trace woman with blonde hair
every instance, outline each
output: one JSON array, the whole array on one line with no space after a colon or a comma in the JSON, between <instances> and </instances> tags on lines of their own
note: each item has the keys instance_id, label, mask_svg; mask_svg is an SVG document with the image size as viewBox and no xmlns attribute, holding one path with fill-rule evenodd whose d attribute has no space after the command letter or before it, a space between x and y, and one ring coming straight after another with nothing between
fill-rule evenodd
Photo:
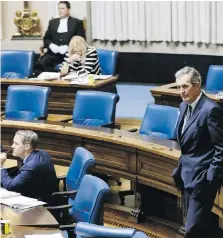
<instances>
[{"instance_id":1,"label":"woman with blonde hair","mask_svg":"<svg viewBox=\"0 0 223 238\"><path fill-rule=\"evenodd\" d=\"M70 72L76 72L77 75L90 74L95 74L97 75L101 73L98 56L97 53L96 48L93 47L88 45L84 38L80 36L73 36L69 44L68 53L66 53L61 69L61 76L65 76L66 75Z\"/></svg>"}]
</instances>

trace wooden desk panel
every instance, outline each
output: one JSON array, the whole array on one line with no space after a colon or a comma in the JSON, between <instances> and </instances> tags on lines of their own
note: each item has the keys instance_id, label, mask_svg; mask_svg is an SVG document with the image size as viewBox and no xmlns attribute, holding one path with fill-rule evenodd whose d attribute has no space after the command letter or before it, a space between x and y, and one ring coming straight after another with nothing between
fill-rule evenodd
<instances>
[{"instance_id":1,"label":"wooden desk panel","mask_svg":"<svg viewBox=\"0 0 223 238\"><path fill-rule=\"evenodd\" d=\"M92 85L80 85L70 84L69 82L60 80L52 81L38 81L23 79L0 79L1 85L1 109L4 110L6 101L7 89L9 85L32 85L50 87L52 91L49 100L49 113L54 114L67 114L72 115L75 99L75 95L78 90L92 90L110 92L117 93L116 86L117 76L114 76L106 80L98 80Z\"/></svg>"},{"instance_id":2,"label":"wooden desk panel","mask_svg":"<svg viewBox=\"0 0 223 238\"><path fill-rule=\"evenodd\" d=\"M42 227L54 227L56 228L60 226L56 220L46 208L41 206L25 210L16 210L4 205L1 205L1 218L4 220L10 220L10 224L13 225L31 226Z\"/></svg>"},{"instance_id":3,"label":"wooden desk panel","mask_svg":"<svg viewBox=\"0 0 223 238\"><path fill-rule=\"evenodd\" d=\"M128 146L114 144L109 142L102 141L98 141L91 139L84 138L83 141L83 147L87 149L92 152L97 162L95 171L106 174L117 176L128 179L135 182L136 180L136 163L135 165L136 157L136 149Z\"/></svg>"},{"instance_id":4,"label":"wooden desk panel","mask_svg":"<svg viewBox=\"0 0 223 238\"><path fill-rule=\"evenodd\" d=\"M172 178L172 173L177 164L175 160L171 160L168 158L164 156L158 155L156 153L152 152L146 152L142 150L137 150L137 178L139 183L144 184L175 195L180 196L180 195L176 189L175 186L174 182Z\"/></svg>"},{"instance_id":5,"label":"wooden desk panel","mask_svg":"<svg viewBox=\"0 0 223 238\"><path fill-rule=\"evenodd\" d=\"M76 146L83 146L88 149L94 154L96 161L96 171L105 174L112 174L129 179L133 182L137 181L141 183L169 193L180 197L180 195L175 187L171 174L174 168L177 166L180 155L180 151L176 142L168 140L153 137L143 136L136 134L108 128L98 128L62 123L55 124L51 123L28 122L3 120L1 123L2 131L2 145L8 148L11 144L11 140L18 129L29 129L35 131L39 136L40 143L39 147L47 150L52 156L55 164L69 165L72 158L73 153ZM219 193L213 211L223 218L223 203L218 201L223 201L223 193Z\"/></svg>"},{"instance_id":6,"label":"wooden desk panel","mask_svg":"<svg viewBox=\"0 0 223 238\"><path fill-rule=\"evenodd\" d=\"M154 88L150 90L152 94L152 95L155 99L155 103L161 105L166 105L170 106L179 107L179 104L182 102L179 91L176 87L176 83L172 83L170 84L169 84ZM214 94L211 94L205 93L207 96L219 104L223 107L223 100L217 99L216 98Z\"/></svg>"}]
</instances>

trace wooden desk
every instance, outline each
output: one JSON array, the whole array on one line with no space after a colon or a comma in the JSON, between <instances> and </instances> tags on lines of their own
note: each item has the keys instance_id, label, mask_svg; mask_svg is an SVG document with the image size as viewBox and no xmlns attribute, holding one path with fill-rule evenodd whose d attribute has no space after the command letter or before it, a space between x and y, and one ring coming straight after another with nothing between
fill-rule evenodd
<instances>
[{"instance_id":1,"label":"wooden desk","mask_svg":"<svg viewBox=\"0 0 223 238\"><path fill-rule=\"evenodd\" d=\"M92 152L96 160L96 171L100 173L114 175L128 179L133 182L137 181L141 184L147 185L174 195L180 196L174 184L172 177L172 171L177 166L180 155L180 151L177 143L169 140L161 139L154 137L142 136L122 131L106 128L98 128L76 125L70 125L66 123L61 123L55 124L51 123L27 122L20 122L4 120L1 122L2 136L2 143L6 148L10 145L15 132L19 129L28 129L33 130L39 135L39 147L47 151L52 157L55 164L69 165L74 151L77 146L82 146ZM217 195L214 208L214 212L223 218L223 186L222 192Z\"/></svg>"},{"instance_id":2,"label":"wooden desk","mask_svg":"<svg viewBox=\"0 0 223 238\"><path fill-rule=\"evenodd\" d=\"M40 227L52 227L56 228L60 226L56 220L46 208L41 206L29 209L23 210L16 210L4 205L1 205L1 218L4 220L11 220L10 224L12 225Z\"/></svg>"},{"instance_id":3,"label":"wooden desk","mask_svg":"<svg viewBox=\"0 0 223 238\"><path fill-rule=\"evenodd\" d=\"M155 102L156 104L165 105L177 107L179 107L179 104L182 102L179 91L176 86L176 83L170 83L172 84L167 84L162 86L151 89L152 96L155 98ZM207 96L219 104L223 107L223 100L217 99L216 98L214 94L210 94L206 93Z\"/></svg>"},{"instance_id":4,"label":"wooden desk","mask_svg":"<svg viewBox=\"0 0 223 238\"><path fill-rule=\"evenodd\" d=\"M30 85L43 86L50 87L52 91L49 100L49 114L63 114L72 115L75 98L75 95L78 90L92 90L110 92L117 93L116 87L117 75L110 78L105 80L99 80L95 81L94 85L79 85L71 84L67 81L38 81L23 79L0 79L1 85L1 108L3 112L5 109L7 90L8 86L13 85Z\"/></svg>"},{"instance_id":5,"label":"wooden desk","mask_svg":"<svg viewBox=\"0 0 223 238\"><path fill-rule=\"evenodd\" d=\"M31 235L36 234L41 235L39 234L45 235L45 234L49 235L51 234L60 233L64 238L63 232L58 229L52 228L45 228L21 226L16 226L12 225L11 227L12 229L12 233L8 235L1 235L2 238L24 238L25 235Z\"/></svg>"}]
</instances>

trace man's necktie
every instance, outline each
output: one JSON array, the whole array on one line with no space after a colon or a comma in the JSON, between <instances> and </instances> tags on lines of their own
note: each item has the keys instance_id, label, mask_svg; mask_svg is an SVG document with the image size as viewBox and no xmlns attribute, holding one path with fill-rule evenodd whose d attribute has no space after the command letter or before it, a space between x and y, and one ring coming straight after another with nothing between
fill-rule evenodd
<instances>
[{"instance_id":1,"label":"man's necktie","mask_svg":"<svg viewBox=\"0 0 223 238\"><path fill-rule=\"evenodd\" d=\"M188 122L189 121L192 114L192 106L188 104L187 112L186 113L184 122L182 132L183 133L185 129Z\"/></svg>"}]
</instances>

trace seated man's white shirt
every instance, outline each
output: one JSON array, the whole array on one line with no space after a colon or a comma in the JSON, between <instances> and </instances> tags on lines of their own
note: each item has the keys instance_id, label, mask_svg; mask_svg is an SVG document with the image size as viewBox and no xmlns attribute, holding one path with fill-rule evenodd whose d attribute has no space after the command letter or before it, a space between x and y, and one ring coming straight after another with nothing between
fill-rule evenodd
<instances>
[{"instance_id":1,"label":"seated man's white shirt","mask_svg":"<svg viewBox=\"0 0 223 238\"><path fill-rule=\"evenodd\" d=\"M57 32L59 33L63 33L68 31L68 28L67 24L68 18L62 18L61 17L60 22Z\"/></svg>"}]
</instances>

